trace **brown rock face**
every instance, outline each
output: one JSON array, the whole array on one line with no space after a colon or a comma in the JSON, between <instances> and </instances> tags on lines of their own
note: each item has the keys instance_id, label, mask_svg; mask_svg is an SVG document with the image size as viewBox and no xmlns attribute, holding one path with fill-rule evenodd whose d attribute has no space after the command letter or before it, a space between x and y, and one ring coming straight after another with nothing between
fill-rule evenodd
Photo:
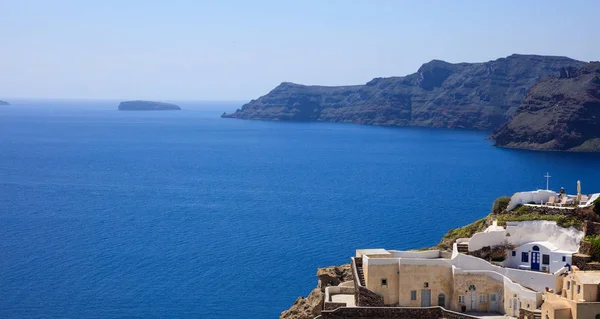
<instances>
[{"instance_id":1,"label":"brown rock face","mask_svg":"<svg viewBox=\"0 0 600 319\"><path fill-rule=\"evenodd\" d=\"M349 263L339 266L332 266L318 269L316 274L319 279L318 287L312 290L310 294L306 297L299 297L294 303L291 308L281 313L280 319L310 319L320 315L323 308L324 294L324 290L326 286L336 286L343 282L352 280L352 271Z\"/></svg>"},{"instance_id":2,"label":"brown rock face","mask_svg":"<svg viewBox=\"0 0 600 319\"><path fill-rule=\"evenodd\" d=\"M491 136L497 146L543 150L600 151L600 62L590 62L582 68L566 68L561 71L559 77L546 79L541 81L531 88L514 117L507 123L498 128Z\"/></svg>"},{"instance_id":3,"label":"brown rock face","mask_svg":"<svg viewBox=\"0 0 600 319\"><path fill-rule=\"evenodd\" d=\"M285 82L275 88L267 94L244 105L236 111L222 116L228 118L282 121L321 121L390 126L420 126L483 129L494 129L504 123L514 113L525 96L526 91L542 78L549 76L559 76L561 69L567 74L570 67L578 68L584 65L583 62L564 57L529 55L515 55L483 63L450 63L438 60L434 60L424 64L415 73L401 77L376 78L363 85L345 86L308 86Z\"/></svg>"}]
</instances>

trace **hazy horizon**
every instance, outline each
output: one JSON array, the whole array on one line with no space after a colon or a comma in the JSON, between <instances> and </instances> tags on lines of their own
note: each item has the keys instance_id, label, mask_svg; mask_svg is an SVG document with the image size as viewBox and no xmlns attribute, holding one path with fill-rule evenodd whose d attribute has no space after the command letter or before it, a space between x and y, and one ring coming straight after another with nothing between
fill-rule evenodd
<instances>
[{"instance_id":1,"label":"hazy horizon","mask_svg":"<svg viewBox=\"0 0 600 319\"><path fill-rule=\"evenodd\" d=\"M249 3L242 1L207 2L182 0L169 2L131 1L126 2L114 0L98 2L25 0L0 3L3 18L0 22L3 49L0 54L0 100L127 100L202 101L249 101L267 93L283 81L309 85L346 85L363 84L376 77L402 76L415 72L422 64L434 59L452 62L485 62L517 53L562 56L584 61L600 60L600 45L589 22L595 20L600 4L593 1L562 2L537 0L524 2L426 1L413 2L319 1L286 2L264 1Z\"/></svg>"}]
</instances>

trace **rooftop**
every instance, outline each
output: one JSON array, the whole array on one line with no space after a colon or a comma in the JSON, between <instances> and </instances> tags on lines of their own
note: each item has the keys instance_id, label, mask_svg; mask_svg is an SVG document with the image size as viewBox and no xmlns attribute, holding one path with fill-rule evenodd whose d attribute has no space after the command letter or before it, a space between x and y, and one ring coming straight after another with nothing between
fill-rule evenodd
<instances>
[{"instance_id":1,"label":"rooftop","mask_svg":"<svg viewBox=\"0 0 600 319\"><path fill-rule=\"evenodd\" d=\"M582 284L600 284L600 271L576 271L578 272L574 272L574 274L579 280Z\"/></svg>"}]
</instances>

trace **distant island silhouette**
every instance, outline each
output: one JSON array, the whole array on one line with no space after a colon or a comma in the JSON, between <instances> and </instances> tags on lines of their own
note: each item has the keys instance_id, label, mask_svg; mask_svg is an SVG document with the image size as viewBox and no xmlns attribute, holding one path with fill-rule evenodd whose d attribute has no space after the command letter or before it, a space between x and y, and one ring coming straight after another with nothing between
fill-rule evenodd
<instances>
[{"instance_id":1,"label":"distant island silhouette","mask_svg":"<svg viewBox=\"0 0 600 319\"><path fill-rule=\"evenodd\" d=\"M168 110L181 110L180 106L173 104L164 102L150 101L135 100L131 101L124 101L119 104L118 110L125 111L147 111Z\"/></svg>"}]
</instances>

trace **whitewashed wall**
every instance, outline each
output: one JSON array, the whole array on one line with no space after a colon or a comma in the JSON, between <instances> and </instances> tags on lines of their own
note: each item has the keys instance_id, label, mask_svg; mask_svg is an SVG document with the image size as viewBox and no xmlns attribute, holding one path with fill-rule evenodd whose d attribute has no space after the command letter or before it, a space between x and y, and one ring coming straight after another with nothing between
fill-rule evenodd
<instances>
[{"instance_id":1,"label":"whitewashed wall","mask_svg":"<svg viewBox=\"0 0 600 319\"><path fill-rule=\"evenodd\" d=\"M548 202L550 196L556 196L557 194L556 192L547 190L536 190L538 191L522 192L518 192L513 195L507 207L509 211L521 204L525 204L532 201L538 203L538 204Z\"/></svg>"},{"instance_id":2,"label":"whitewashed wall","mask_svg":"<svg viewBox=\"0 0 600 319\"><path fill-rule=\"evenodd\" d=\"M514 245L520 246L527 243L539 241L547 241L560 250L576 252L578 251L580 242L584 237L584 232L578 230L572 227L568 228L559 227L554 221L547 221L539 220L537 221L511 222L507 222L506 232L509 234L508 241Z\"/></svg>"}]
</instances>

